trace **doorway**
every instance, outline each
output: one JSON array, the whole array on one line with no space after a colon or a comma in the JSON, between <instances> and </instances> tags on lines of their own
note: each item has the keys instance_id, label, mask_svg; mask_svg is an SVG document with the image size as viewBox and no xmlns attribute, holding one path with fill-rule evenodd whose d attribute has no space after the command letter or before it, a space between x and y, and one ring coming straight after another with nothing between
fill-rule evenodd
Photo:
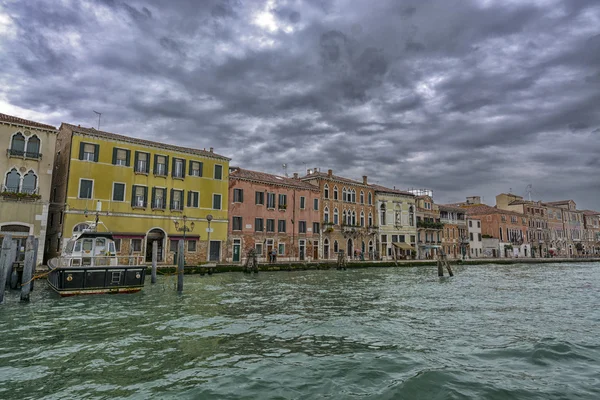
<instances>
[{"instance_id":1,"label":"doorway","mask_svg":"<svg viewBox=\"0 0 600 400\"><path fill-rule=\"evenodd\" d=\"M305 240L300 240L299 243L299 259L300 261L304 261L305 257L305 250L306 244Z\"/></svg>"},{"instance_id":2,"label":"doorway","mask_svg":"<svg viewBox=\"0 0 600 400\"><path fill-rule=\"evenodd\" d=\"M152 258L153 248L156 244L157 248L157 262L163 262L163 251L165 235L164 231L156 228L149 231L146 237L146 262L152 262Z\"/></svg>"},{"instance_id":3,"label":"doorway","mask_svg":"<svg viewBox=\"0 0 600 400\"><path fill-rule=\"evenodd\" d=\"M318 260L318 248L319 242L315 240L314 242L313 240L313 260Z\"/></svg>"},{"instance_id":4,"label":"doorway","mask_svg":"<svg viewBox=\"0 0 600 400\"><path fill-rule=\"evenodd\" d=\"M209 261L219 261L220 259L220 248L221 242L219 241L211 241L210 244Z\"/></svg>"},{"instance_id":5,"label":"doorway","mask_svg":"<svg viewBox=\"0 0 600 400\"><path fill-rule=\"evenodd\" d=\"M241 244L241 240L239 239L234 239L233 244L233 262L240 262L240 256Z\"/></svg>"},{"instance_id":6,"label":"doorway","mask_svg":"<svg viewBox=\"0 0 600 400\"><path fill-rule=\"evenodd\" d=\"M348 239L347 244L347 255L351 260L353 256L353 244L352 239Z\"/></svg>"}]
</instances>

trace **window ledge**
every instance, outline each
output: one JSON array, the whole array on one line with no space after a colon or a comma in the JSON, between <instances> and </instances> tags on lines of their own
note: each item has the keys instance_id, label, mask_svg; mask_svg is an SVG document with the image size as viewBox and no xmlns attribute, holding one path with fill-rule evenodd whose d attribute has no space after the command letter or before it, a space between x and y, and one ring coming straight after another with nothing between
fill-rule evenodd
<instances>
[{"instance_id":1,"label":"window ledge","mask_svg":"<svg viewBox=\"0 0 600 400\"><path fill-rule=\"evenodd\" d=\"M152 207L152 211L160 211L164 212L165 210L165 208L158 208Z\"/></svg>"},{"instance_id":2,"label":"window ledge","mask_svg":"<svg viewBox=\"0 0 600 400\"><path fill-rule=\"evenodd\" d=\"M146 208L147 207L139 206L132 206L132 209L140 209L145 210Z\"/></svg>"},{"instance_id":3,"label":"window ledge","mask_svg":"<svg viewBox=\"0 0 600 400\"><path fill-rule=\"evenodd\" d=\"M181 209L170 209L171 212L176 212L181 213L184 211Z\"/></svg>"},{"instance_id":4,"label":"window ledge","mask_svg":"<svg viewBox=\"0 0 600 400\"><path fill-rule=\"evenodd\" d=\"M134 170L134 174L139 175L143 175L148 176L148 173L147 172L135 171Z\"/></svg>"},{"instance_id":5,"label":"window ledge","mask_svg":"<svg viewBox=\"0 0 600 400\"><path fill-rule=\"evenodd\" d=\"M156 177L160 177L167 178L168 175L164 174L160 174L156 173L153 175Z\"/></svg>"},{"instance_id":6,"label":"window ledge","mask_svg":"<svg viewBox=\"0 0 600 400\"><path fill-rule=\"evenodd\" d=\"M183 181L185 178L181 176L173 176L172 178L174 179Z\"/></svg>"}]
</instances>

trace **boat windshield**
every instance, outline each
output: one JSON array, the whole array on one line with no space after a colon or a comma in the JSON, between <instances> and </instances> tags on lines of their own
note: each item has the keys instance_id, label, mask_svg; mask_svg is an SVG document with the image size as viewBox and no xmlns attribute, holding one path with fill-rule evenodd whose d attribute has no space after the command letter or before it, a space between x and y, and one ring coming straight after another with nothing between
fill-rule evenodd
<instances>
[{"instance_id":1,"label":"boat windshield","mask_svg":"<svg viewBox=\"0 0 600 400\"><path fill-rule=\"evenodd\" d=\"M75 242L73 240L69 240L66 246L66 248L65 250L67 254L71 254L73 251L74 246Z\"/></svg>"}]
</instances>

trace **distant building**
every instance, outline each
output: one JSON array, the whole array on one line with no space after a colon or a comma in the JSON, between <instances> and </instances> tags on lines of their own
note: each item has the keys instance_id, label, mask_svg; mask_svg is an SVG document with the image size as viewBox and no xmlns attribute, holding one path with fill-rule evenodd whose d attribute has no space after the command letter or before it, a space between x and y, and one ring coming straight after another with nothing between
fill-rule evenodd
<instances>
[{"instance_id":1,"label":"distant building","mask_svg":"<svg viewBox=\"0 0 600 400\"><path fill-rule=\"evenodd\" d=\"M557 208L561 210L565 242L563 242L564 250L560 253L569 257L583 254L583 242L584 220L584 215L582 211L576 209L576 203L572 200L561 200L563 201L545 202L545 206Z\"/></svg>"},{"instance_id":2,"label":"distant building","mask_svg":"<svg viewBox=\"0 0 600 400\"><path fill-rule=\"evenodd\" d=\"M483 245L481 229L481 220L477 217L467 217L467 226L469 238L469 258L479 258L483 257Z\"/></svg>"},{"instance_id":3,"label":"distant building","mask_svg":"<svg viewBox=\"0 0 600 400\"><path fill-rule=\"evenodd\" d=\"M444 225L442 232L442 244L444 251L448 257L454 259L463 258L469 255L469 239L465 214L465 209L459 207L448 205L439 205L440 215L440 220Z\"/></svg>"},{"instance_id":4,"label":"distant building","mask_svg":"<svg viewBox=\"0 0 600 400\"><path fill-rule=\"evenodd\" d=\"M0 170L3 174L2 189L0 195L0 235L11 234L19 252L17 257L22 260L27 236L32 235L39 239L36 265L43 262L44 249L47 242L46 237L52 177L54 170L54 159L57 130L52 126L0 113L0 136L5 152L0 164Z\"/></svg>"},{"instance_id":5,"label":"distant building","mask_svg":"<svg viewBox=\"0 0 600 400\"><path fill-rule=\"evenodd\" d=\"M229 179L229 234L226 260L236 263L244 263L250 250L254 248L259 262L272 261L313 261L322 258L319 244L322 226L320 217L321 203L319 188L299 179L296 173L294 179L240 168L231 167ZM271 258L275 250L275 259Z\"/></svg>"},{"instance_id":6,"label":"distant building","mask_svg":"<svg viewBox=\"0 0 600 400\"><path fill-rule=\"evenodd\" d=\"M431 190L423 189L412 189L408 191L415 194L416 213L417 223L417 255L418 259L432 259L437 257L439 251L442 247L442 230L444 225L440 220L440 211L438 206L433 199L433 194Z\"/></svg>"},{"instance_id":7,"label":"distant building","mask_svg":"<svg viewBox=\"0 0 600 400\"><path fill-rule=\"evenodd\" d=\"M600 212L591 210L583 210L584 218L584 250L586 255L600 255Z\"/></svg>"}]
</instances>

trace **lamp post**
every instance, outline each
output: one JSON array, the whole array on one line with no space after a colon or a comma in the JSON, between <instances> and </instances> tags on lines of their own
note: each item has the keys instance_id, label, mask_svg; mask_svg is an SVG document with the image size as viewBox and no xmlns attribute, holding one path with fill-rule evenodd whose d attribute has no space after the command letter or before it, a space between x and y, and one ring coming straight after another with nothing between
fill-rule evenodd
<instances>
[{"instance_id":1,"label":"lamp post","mask_svg":"<svg viewBox=\"0 0 600 400\"><path fill-rule=\"evenodd\" d=\"M214 217L210 214L209 213L206 217L208 223L207 234L207 261L210 261L210 236L211 230L210 225L213 218Z\"/></svg>"},{"instance_id":2,"label":"lamp post","mask_svg":"<svg viewBox=\"0 0 600 400\"><path fill-rule=\"evenodd\" d=\"M183 254L184 260L185 260L185 248L186 232L192 232L195 226L193 220L188 228L187 223L187 216L183 215L182 219L184 224L180 224L178 220L175 220L174 223L176 231L181 232L183 232L184 250Z\"/></svg>"}]
</instances>

